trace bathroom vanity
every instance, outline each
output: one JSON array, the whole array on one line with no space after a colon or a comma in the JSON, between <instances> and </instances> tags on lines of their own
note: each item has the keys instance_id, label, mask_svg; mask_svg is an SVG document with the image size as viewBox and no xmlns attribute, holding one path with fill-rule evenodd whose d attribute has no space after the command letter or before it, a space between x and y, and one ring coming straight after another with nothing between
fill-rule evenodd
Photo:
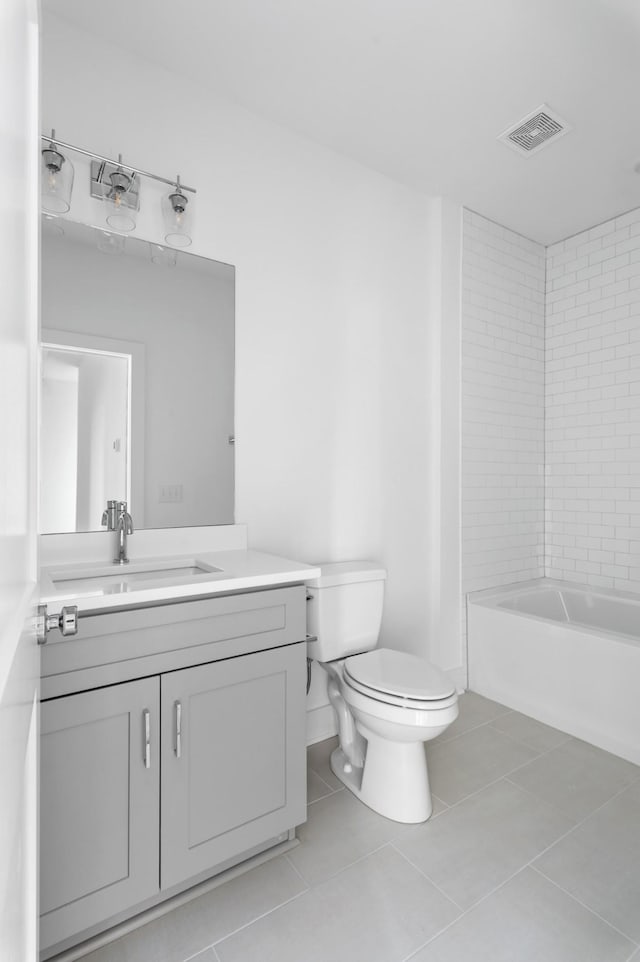
<instances>
[{"instance_id":1,"label":"bathroom vanity","mask_svg":"<svg viewBox=\"0 0 640 962\"><path fill-rule=\"evenodd\" d=\"M105 565L57 566L44 573L42 595L52 614L71 604L78 606L78 632L68 637L51 630L42 649L41 714L41 846L40 945L44 959L153 906L261 852L292 839L295 827L306 818L305 715L306 649L305 579L318 569L255 552L229 551L145 564L139 561L121 573Z\"/></svg>"}]
</instances>

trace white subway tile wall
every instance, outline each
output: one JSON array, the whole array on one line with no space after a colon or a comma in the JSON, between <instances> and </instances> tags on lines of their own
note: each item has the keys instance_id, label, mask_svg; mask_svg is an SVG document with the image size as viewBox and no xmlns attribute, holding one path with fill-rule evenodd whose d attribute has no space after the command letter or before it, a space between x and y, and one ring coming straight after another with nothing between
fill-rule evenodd
<instances>
[{"instance_id":1,"label":"white subway tile wall","mask_svg":"<svg viewBox=\"0 0 640 962\"><path fill-rule=\"evenodd\" d=\"M547 248L546 339L546 576L636 592L640 591L640 208Z\"/></svg>"},{"instance_id":2,"label":"white subway tile wall","mask_svg":"<svg viewBox=\"0 0 640 962\"><path fill-rule=\"evenodd\" d=\"M545 383L544 358L545 248L466 209L463 216L462 303L462 575L463 597L467 592L543 576L544 570L544 405Z\"/></svg>"}]
</instances>

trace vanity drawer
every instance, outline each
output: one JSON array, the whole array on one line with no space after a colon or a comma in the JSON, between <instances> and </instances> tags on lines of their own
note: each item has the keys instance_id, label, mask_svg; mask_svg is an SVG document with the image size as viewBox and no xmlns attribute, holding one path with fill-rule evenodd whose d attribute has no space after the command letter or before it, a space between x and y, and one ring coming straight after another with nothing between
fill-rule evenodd
<instances>
[{"instance_id":1,"label":"vanity drawer","mask_svg":"<svg viewBox=\"0 0 640 962\"><path fill-rule=\"evenodd\" d=\"M65 637L52 632L42 650L42 675L41 698L45 699L131 679L301 642L306 636L306 593L303 585L290 586L116 611L104 611L80 616L77 636Z\"/></svg>"}]
</instances>

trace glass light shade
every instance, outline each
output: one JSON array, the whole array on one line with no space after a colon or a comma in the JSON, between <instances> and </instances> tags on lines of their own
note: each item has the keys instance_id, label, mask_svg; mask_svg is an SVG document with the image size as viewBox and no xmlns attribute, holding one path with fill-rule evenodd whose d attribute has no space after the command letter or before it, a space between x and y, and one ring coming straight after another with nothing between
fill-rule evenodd
<instances>
[{"instance_id":1,"label":"glass light shade","mask_svg":"<svg viewBox=\"0 0 640 962\"><path fill-rule=\"evenodd\" d=\"M113 256L121 255L125 250L126 237L120 234L100 229L96 229L97 239L97 247L99 251L105 254Z\"/></svg>"},{"instance_id":2,"label":"glass light shade","mask_svg":"<svg viewBox=\"0 0 640 962\"><path fill-rule=\"evenodd\" d=\"M69 211L74 177L74 167L67 157L60 152L53 142L42 150L42 183L41 200L42 208L45 212L59 214Z\"/></svg>"},{"instance_id":3,"label":"glass light shade","mask_svg":"<svg viewBox=\"0 0 640 962\"><path fill-rule=\"evenodd\" d=\"M165 267L172 267L176 266L177 260L177 255L176 251L158 244L149 243L151 262L157 265Z\"/></svg>"},{"instance_id":4,"label":"glass light shade","mask_svg":"<svg viewBox=\"0 0 640 962\"><path fill-rule=\"evenodd\" d=\"M136 228L136 211L128 205L126 196L131 183L131 177L122 171L116 171L110 175L111 188L105 199L108 210L105 222L116 231L128 232Z\"/></svg>"},{"instance_id":5,"label":"glass light shade","mask_svg":"<svg viewBox=\"0 0 640 962\"><path fill-rule=\"evenodd\" d=\"M191 232L193 218L188 199L183 193L179 186L163 198L162 207L166 243L175 248L184 248L190 246L192 242Z\"/></svg>"}]
</instances>

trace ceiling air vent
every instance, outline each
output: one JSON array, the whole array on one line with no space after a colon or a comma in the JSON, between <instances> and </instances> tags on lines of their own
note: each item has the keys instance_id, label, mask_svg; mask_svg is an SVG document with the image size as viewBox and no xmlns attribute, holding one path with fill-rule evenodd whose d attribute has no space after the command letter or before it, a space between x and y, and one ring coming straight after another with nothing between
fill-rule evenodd
<instances>
[{"instance_id":1,"label":"ceiling air vent","mask_svg":"<svg viewBox=\"0 0 640 962\"><path fill-rule=\"evenodd\" d=\"M557 140L571 129L570 125L551 110L547 105L543 104L516 124L510 127L497 138L519 153L525 155L530 155L540 150L551 142Z\"/></svg>"}]
</instances>

